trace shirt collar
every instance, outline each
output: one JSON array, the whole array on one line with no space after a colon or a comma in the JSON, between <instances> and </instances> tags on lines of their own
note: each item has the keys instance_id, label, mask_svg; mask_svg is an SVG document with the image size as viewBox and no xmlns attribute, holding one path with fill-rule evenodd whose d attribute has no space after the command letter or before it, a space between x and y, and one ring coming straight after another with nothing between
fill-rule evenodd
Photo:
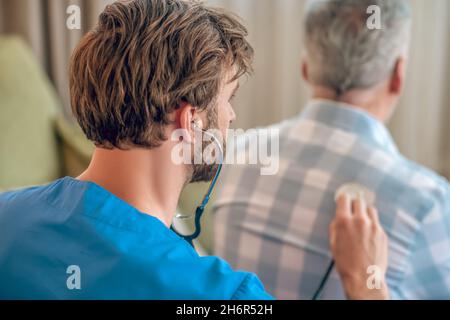
<instances>
[{"instance_id":1,"label":"shirt collar","mask_svg":"<svg viewBox=\"0 0 450 320\"><path fill-rule=\"evenodd\" d=\"M361 138L376 144L386 151L394 154L398 154L398 149L386 126L366 112L351 105L334 101L328 100L315 99L310 102L302 113L300 118L309 119L324 124L330 127L340 129L354 134Z\"/></svg>"}]
</instances>

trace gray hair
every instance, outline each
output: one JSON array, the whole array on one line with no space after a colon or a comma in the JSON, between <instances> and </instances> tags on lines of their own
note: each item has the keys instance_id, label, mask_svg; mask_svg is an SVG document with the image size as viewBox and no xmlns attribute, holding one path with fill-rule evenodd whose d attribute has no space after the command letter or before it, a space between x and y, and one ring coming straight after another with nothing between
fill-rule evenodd
<instances>
[{"instance_id":1,"label":"gray hair","mask_svg":"<svg viewBox=\"0 0 450 320\"><path fill-rule=\"evenodd\" d=\"M306 15L305 38L308 58L309 76L313 83L335 89L339 95L348 90L369 88L388 78L389 74L393 71L397 59L408 52L411 20L411 9L408 0L310 0L307 6ZM370 29L367 25L367 21L371 14L367 13L367 8L373 4L380 8L381 29Z\"/></svg>"}]
</instances>

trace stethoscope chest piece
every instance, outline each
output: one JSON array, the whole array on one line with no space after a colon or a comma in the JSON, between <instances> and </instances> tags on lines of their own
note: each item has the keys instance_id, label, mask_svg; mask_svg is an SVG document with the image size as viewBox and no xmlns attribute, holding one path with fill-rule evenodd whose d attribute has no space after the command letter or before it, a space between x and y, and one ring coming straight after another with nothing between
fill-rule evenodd
<instances>
[{"instance_id":1,"label":"stethoscope chest piece","mask_svg":"<svg viewBox=\"0 0 450 320\"><path fill-rule=\"evenodd\" d=\"M349 183L343 185L339 187L335 194L335 201L342 195L347 194L350 198L351 201L358 199L363 199L368 206L373 206L375 203L375 194L367 188L359 184L355 183Z\"/></svg>"}]
</instances>

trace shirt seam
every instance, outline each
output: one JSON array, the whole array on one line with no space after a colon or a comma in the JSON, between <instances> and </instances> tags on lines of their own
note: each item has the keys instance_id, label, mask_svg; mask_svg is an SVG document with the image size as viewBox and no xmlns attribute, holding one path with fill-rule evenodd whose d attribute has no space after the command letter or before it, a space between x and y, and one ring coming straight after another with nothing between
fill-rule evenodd
<instances>
[{"instance_id":1,"label":"shirt seam","mask_svg":"<svg viewBox=\"0 0 450 320\"><path fill-rule=\"evenodd\" d=\"M250 279L252 276L251 274L247 274L245 278L241 283L237 289L236 290L231 299L232 300L239 300L238 295L244 293L245 288L243 287L247 286L247 285L250 280Z\"/></svg>"}]
</instances>

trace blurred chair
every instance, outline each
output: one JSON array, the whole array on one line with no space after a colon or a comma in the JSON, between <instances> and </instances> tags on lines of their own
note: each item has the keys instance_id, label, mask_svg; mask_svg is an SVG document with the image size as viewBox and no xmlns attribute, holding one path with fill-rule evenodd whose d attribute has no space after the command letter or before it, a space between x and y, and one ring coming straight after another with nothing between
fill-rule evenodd
<instances>
[{"instance_id":1,"label":"blurred chair","mask_svg":"<svg viewBox=\"0 0 450 320\"><path fill-rule=\"evenodd\" d=\"M21 187L46 183L65 175L77 174L86 166L93 148L91 144L83 138L81 131L74 124L65 120L62 114L62 109L54 89L42 68L36 60L30 50L20 38L13 36L0 36L0 166L0 190L8 190Z\"/></svg>"},{"instance_id":2,"label":"blurred chair","mask_svg":"<svg viewBox=\"0 0 450 320\"><path fill-rule=\"evenodd\" d=\"M63 171L65 176L75 177L79 175L88 167L94 148L93 144L85 138L85 136L80 127L72 122L66 120L63 116L59 116L56 120L56 126L57 132L60 142L60 150L64 165Z\"/></svg>"}]
</instances>

